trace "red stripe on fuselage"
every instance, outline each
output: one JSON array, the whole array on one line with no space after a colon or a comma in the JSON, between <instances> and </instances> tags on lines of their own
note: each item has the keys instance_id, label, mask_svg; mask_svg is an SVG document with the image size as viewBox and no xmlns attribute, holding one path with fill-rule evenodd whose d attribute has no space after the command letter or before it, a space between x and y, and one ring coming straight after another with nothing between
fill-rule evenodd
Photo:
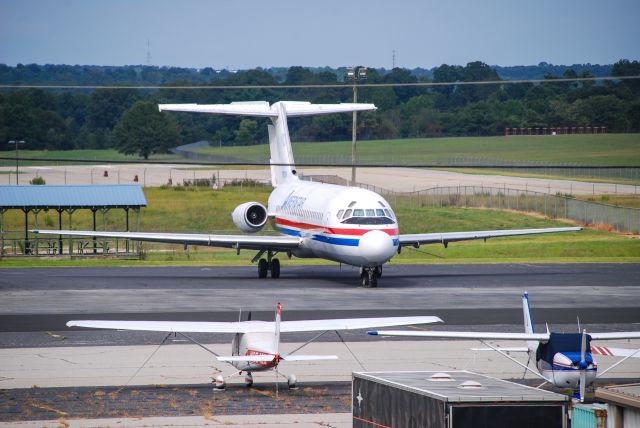
<instances>
[{"instance_id":1,"label":"red stripe on fuselage","mask_svg":"<svg viewBox=\"0 0 640 428\"><path fill-rule=\"evenodd\" d=\"M276 218L275 220L276 224L295 227L302 229L322 229L323 232L340 235L351 235L360 236L372 230L379 230L388 234L394 237L398 235L398 228L374 229L359 229L337 228L330 228L318 225L296 222L281 218Z\"/></svg>"}]
</instances>

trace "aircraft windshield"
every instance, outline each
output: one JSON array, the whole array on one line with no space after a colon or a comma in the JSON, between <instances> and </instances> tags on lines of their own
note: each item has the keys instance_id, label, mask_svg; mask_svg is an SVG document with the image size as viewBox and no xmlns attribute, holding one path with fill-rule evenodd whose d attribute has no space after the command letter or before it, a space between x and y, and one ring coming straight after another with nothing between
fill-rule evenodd
<instances>
[{"instance_id":1,"label":"aircraft windshield","mask_svg":"<svg viewBox=\"0 0 640 428\"><path fill-rule=\"evenodd\" d=\"M362 209L354 208L356 209L339 210L337 217L342 219L342 224L380 225L383 224L393 224L392 215L388 209Z\"/></svg>"}]
</instances>

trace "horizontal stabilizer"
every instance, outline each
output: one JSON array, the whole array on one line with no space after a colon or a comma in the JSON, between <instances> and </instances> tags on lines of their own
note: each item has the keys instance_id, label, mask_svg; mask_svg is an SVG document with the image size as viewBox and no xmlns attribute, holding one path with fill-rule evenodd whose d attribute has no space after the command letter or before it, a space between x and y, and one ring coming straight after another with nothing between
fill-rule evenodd
<instances>
[{"instance_id":1,"label":"horizontal stabilizer","mask_svg":"<svg viewBox=\"0 0 640 428\"><path fill-rule=\"evenodd\" d=\"M256 101L252 102L236 102L229 104L159 104L159 111L190 112L216 114L236 115L243 116L268 117L278 118L278 109L274 107L278 104L283 105L286 116L291 117L317 115L361 111L376 110L375 105L362 103L320 104L313 104L308 102L282 101L270 106L268 102L264 101Z\"/></svg>"},{"instance_id":2,"label":"horizontal stabilizer","mask_svg":"<svg viewBox=\"0 0 640 428\"><path fill-rule=\"evenodd\" d=\"M288 355L286 356L282 356L282 359L286 361L304 361L325 360L335 360L339 358L335 355Z\"/></svg>"},{"instance_id":3,"label":"horizontal stabilizer","mask_svg":"<svg viewBox=\"0 0 640 428\"><path fill-rule=\"evenodd\" d=\"M227 362L270 362L275 359L275 355L249 355L245 356L221 356L217 357L218 361Z\"/></svg>"},{"instance_id":4,"label":"horizontal stabilizer","mask_svg":"<svg viewBox=\"0 0 640 428\"><path fill-rule=\"evenodd\" d=\"M214 104L159 104L159 111L194 112L214 114L221 114L247 116L268 117L277 117L277 112L273 112L267 102L253 102L249 103Z\"/></svg>"}]
</instances>

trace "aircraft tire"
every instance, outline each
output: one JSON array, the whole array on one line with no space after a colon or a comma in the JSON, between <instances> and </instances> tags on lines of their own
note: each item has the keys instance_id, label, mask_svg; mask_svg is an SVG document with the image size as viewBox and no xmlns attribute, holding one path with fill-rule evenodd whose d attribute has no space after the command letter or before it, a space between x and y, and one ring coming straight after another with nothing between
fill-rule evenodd
<instances>
[{"instance_id":1,"label":"aircraft tire","mask_svg":"<svg viewBox=\"0 0 640 428\"><path fill-rule=\"evenodd\" d=\"M366 271L364 269L361 275L361 284L363 288L369 288L369 277Z\"/></svg>"},{"instance_id":2,"label":"aircraft tire","mask_svg":"<svg viewBox=\"0 0 640 428\"><path fill-rule=\"evenodd\" d=\"M379 276L378 275L375 269L377 269L376 267L374 270L373 268L369 275L369 287L372 288L376 288L377 286Z\"/></svg>"},{"instance_id":3,"label":"aircraft tire","mask_svg":"<svg viewBox=\"0 0 640 428\"><path fill-rule=\"evenodd\" d=\"M279 259L275 258L271 260L271 278L276 279L280 278L280 264Z\"/></svg>"},{"instance_id":4,"label":"aircraft tire","mask_svg":"<svg viewBox=\"0 0 640 428\"><path fill-rule=\"evenodd\" d=\"M382 266L376 266L374 269L375 274L376 278L381 278L382 276Z\"/></svg>"},{"instance_id":5,"label":"aircraft tire","mask_svg":"<svg viewBox=\"0 0 640 428\"><path fill-rule=\"evenodd\" d=\"M262 258L261 258L258 263L258 277L261 278L266 278L268 273L268 263L266 259Z\"/></svg>"}]
</instances>

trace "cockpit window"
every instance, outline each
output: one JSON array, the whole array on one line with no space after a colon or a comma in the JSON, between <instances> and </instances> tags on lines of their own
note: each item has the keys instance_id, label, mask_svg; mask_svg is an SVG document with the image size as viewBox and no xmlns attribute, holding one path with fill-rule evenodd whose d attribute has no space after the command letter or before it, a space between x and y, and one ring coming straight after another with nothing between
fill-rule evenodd
<instances>
[{"instance_id":1,"label":"cockpit window","mask_svg":"<svg viewBox=\"0 0 640 428\"><path fill-rule=\"evenodd\" d=\"M364 216L364 210L362 209L354 209L353 212L353 216L356 217L360 216Z\"/></svg>"},{"instance_id":2,"label":"cockpit window","mask_svg":"<svg viewBox=\"0 0 640 428\"><path fill-rule=\"evenodd\" d=\"M351 216L352 211L351 209L347 209L343 217L343 218L347 218Z\"/></svg>"},{"instance_id":3,"label":"cockpit window","mask_svg":"<svg viewBox=\"0 0 640 428\"><path fill-rule=\"evenodd\" d=\"M373 209L366 209L366 216L369 217L374 217L375 215L375 210Z\"/></svg>"},{"instance_id":4,"label":"cockpit window","mask_svg":"<svg viewBox=\"0 0 640 428\"><path fill-rule=\"evenodd\" d=\"M376 209L376 215L377 217L381 217L385 216L384 210L382 209Z\"/></svg>"},{"instance_id":5,"label":"cockpit window","mask_svg":"<svg viewBox=\"0 0 640 428\"><path fill-rule=\"evenodd\" d=\"M394 224L393 220L387 217L355 217L355 216L342 221L343 224L347 224L370 225L375 225Z\"/></svg>"},{"instance_id":6,"label":"cockpit window","mask_svg":"<svg viewBox=\"0 0 640 428\"><path fill-rule=\"evenodd\" d=\"M340 219L341 219L344 212L344 210L339 210L337 214L337 218Z\"/></svg>"}]
</instances>

